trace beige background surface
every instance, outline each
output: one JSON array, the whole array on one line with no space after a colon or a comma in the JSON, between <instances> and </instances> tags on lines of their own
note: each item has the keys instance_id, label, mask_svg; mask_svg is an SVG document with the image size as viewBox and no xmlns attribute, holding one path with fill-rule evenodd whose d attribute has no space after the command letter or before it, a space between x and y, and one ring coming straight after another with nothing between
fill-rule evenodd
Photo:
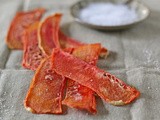
<instances>
[{"instance_id":1,"label":"beige background surface","mask_svg":"<svg viewBox=\"0 0 160 120\"><path fill-rule=\"evenodd\" d=\"M151 8L151 15L147 20L140 24L130 29L124 31L116 32L104 32L91 29L80 25L74 22L69 12L69 7L78 0L0 0L0 120L160 120L160 6L159 8L160 2L159 0L142 0ZM97 104L98 114L94 116L78 110L68 108L68 114L62 115L36 115L28 112L24 109L23 104L23 100L25 96L32 77L34 72L26 70L21 67L22 55L22 51L14 50L9 50L6 45L4 41L8 27L15 13L20 10L27 10L36 8L38 7L44 7L48 9L46 16L54 12L60 12L64 13L63 19L61 24L61 28L66 34L84 42L90 43L99 42L103 44L103 46L107 47L111 52L110 56L104 60L99 60L98 65L101 68L107 70L122 79L129 84L134 86L139 89L141 93L141 97L132 104L122 107L117 107L107 104L97 97Z\"/></svg>"}]
</instances>

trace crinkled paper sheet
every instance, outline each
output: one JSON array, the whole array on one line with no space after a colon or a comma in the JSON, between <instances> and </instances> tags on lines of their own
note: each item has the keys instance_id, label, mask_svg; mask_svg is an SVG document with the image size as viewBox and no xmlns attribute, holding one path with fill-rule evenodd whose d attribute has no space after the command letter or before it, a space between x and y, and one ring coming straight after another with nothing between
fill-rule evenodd
<instances>
[{"instance_id":1,"label":"crinkled paper sheet","mask_svg":"<svg viewBox=\"0 0 160 120\"><path fill-rule=\"evenodd\" d=\"M159 0L152 0L154 1L146 0L144 2L151 7L152 12L150 16L147 20L131 29L125 31L117 32L106 32L98 31L85 27L74 22L72 17L70 16L69 9L70 5L76 2L77 0L9 0L0 0L0 120L69 120L160 120L160 51L160 10L159 6L160 2ZM91 115L85 112L74 109L68 108L67 114L61 115L37 115L26 111L23 106L23 101L34 73L32 71L26 70L21 67L22 51L14 50L9 50L4 42L7 30L11 20L16 12L20 10L27 10L36 8L38 7L44 7L48 9L46 16L54 12L61 12L64 14L63 19L61 24L61 28L66 34L71 36L84 42L91 43L100 42L111 51L109 57L105 60L99 60L98 65L101 68L107 70L122 79L129 84L134 86L140 90L141 94L140 98L133 103L129 105L121 107L112 106L104 102L99 98L97 98L97 103L98 115Z\"/></svg>"}]
</instances>

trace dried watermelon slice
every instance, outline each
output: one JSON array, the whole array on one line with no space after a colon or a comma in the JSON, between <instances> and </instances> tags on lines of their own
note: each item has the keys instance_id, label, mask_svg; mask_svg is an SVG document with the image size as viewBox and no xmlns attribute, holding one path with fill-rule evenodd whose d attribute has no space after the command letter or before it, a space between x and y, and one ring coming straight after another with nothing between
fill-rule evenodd
<instances>
[{"instance_id":1,"label":"dried watermelon slice","mask_svg":"<svg viewBox=\"0 0 160 120\"><path fill-rule=\"evenodd\" d=\"M45 11L46 10L42 8L38 8L40 9L36 9L28 12L18 12L12 21L10 27L6 38L6 42L9 48L14 49L23 49L23 43L22 39L24 30L32 24L37 21L39 21Z\"/></svg>"},{"instance_id":2,"label":"dried watermelon slice","mask_svg":"<svg viewBox=\"0 0 160 120\"><path fill-rule=\"evenodd\" d=\"M60 45L62 49L70 48L74 48L84 45L88 45L85 43L79 42L79 41L74 39L67 36L61 31L59 31L59 39ZM106 58L108 56L109 52L106 48L102 47L100 52L100 56L99 54L100 58Z\"/></svg>"},{"instance_id":3,"label":"dried watermelon slice","mask_svg":"<svg viewBox=\"0 0 160 120\"><path fill-rule=\"evenodd\" d=\"M74 39L67 36L61 31L59 31L59 41L62 49L69 48L74 48L80 46L85 44L83 43L82 43Z\"/></svg>"},{"instance_id":4,"label":"dried watermelon slice","mask_svg":"<svg viewBox=\"0 0 160 120\"><path fill-rule=\"evenodd\" d=\"M90 64L95 65L96 65L96 63L98 59L98 55L100 54L101 48L101 44L97 43L93 44L89 44L78 47L73 50L72 55L78 58L80 58L80 59L85 61Z\"/></svg>"},{"instance_id":5,"label":"dried watermelon slice","mask_svg":"<svg viewBox=\"0 0 160 120\"><path fill-rule=\"evenodd\" d=\"M57 73L62 75L79 83L80 84L85 86L91 89L96 92L99 96L107 102L114 105L123 105L127 104L131 102L139 96L139 91L132 87L126 84L122 81L109 73L96 67L96 66L91 65L82 60L62 51L59 49L55 49L52 56L53 68Z\"/></svg>"},{"instance_id":6,"label":"dried watermelon slice","mask_svg":"<svg viewBox=\"0 0 160 120\"><path fill-rule=\"evenodd\" d=\"M43 52L47 55L51 55L53 48L58 48L60 47L59 42L59 35L58 37L59 26L62 14L56 13L58 14L55 14L46 18L41 24L39 28L38 34L39 36L39 45L41 46L39 46Z\"/></svg>"},{"instance_id":7,"label":"dried watermelon slice","mask_svg":"<svg viewBox=\"0 0 160 120\"><path fill-rule=\"evenodd\" d=\"M92 113L95 114L97 112L96 109L96 103L94 93L92 90L72 80L68 79L67 84L68 82L67 87L66 96L64 100L63 99L62 104L64 104L70 107L75 108L87 110ZM72 55L81 59L91 64L95 65L97 61L101 48L101 45L99 44L92 44L90 45L84 45L77 48L76 47L72 54Z\"/></svg>"},{"instance_id":8,"label":"dried watermelon slice","mask_svg":"<svg viewBox=\"0 0 160 120\"><path fill-rule=\"evenodd\" d=\"M26 68L33 70L36 70L40 64L40 62L47 56L39 49L38 44L38 36L37 34L39 22L37 22L33 24L27 29L26 28L23 38L24 43L24 47L23 60L22 65Z\"/></svg>"},{"instance_id":9,"label":"dried watermelon slice","mask_svg":"<svg viewBox=\"0 0 160 120\"><path fill-rule=\"evenodd\" d=\"M84 86L83 86L76 82L70 79L68 79L67 84L67 91L65 99L62 102L62 104L66 105L72 108L75 108L89 111L90 112L93 114L97 113L96 106L96 102L94 94L94 92L90 89Z\"/></svg>"},{"instance_id":10,"label":"dried watermelon slice","mask_svg":"<svg viewBox=\"0 0 160 120\"><path fill-rule=\"evenodd\" d=\"M53 71L51 67L51 57L48 57L42 62L38 69L37 69L32 81L28 92L26 97L24 101L24 105L26 109L27 110L34 113L40 114L47 113L54 114L58 114L62 113L61 101L62 101L63 90L65 82L65 78L62 76Z\"/></svg>"}]
</instances>

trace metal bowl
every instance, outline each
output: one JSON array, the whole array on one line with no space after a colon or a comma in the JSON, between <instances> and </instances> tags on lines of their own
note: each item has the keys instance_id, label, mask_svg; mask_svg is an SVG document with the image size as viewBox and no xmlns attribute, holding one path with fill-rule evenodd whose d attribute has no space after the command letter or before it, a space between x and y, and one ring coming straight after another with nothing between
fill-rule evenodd
<instances>
[{"instance_id":1,"label":"metal bowl","mask_svg":"<svg viewBox=\"0 0 160 120\"><path fill-rule=\"evenodd\" d=\"M134 0L129 1L131 2L125 1L125 2L121 0L84 0L80 1L76 3L72 6L71 7L71 13L75 20L75 21L79 22L79 23L92 28L102 30L111 30L109 31L115 30L119 30L129 28L141 22L146 19L149 15L150 14L150 10L143 4L141 2ZM79 14L82 9L86 7L90 4L92 3L96 3L98 2L108 2L116 4L123 3L121 4L125 4L130 8L131 8L135 9L138 16L137 20L136 20L133 22L128 24L118 25L111 26L107 25L104 26L92 24L90 23L88 23L80 19Z\"/></svg>"}]
</instances>

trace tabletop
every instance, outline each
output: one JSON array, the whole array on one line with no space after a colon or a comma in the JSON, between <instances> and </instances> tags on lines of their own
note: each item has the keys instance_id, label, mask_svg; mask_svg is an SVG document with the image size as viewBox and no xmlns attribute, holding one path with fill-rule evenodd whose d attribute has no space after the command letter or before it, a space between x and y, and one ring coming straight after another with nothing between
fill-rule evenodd
<instances>
[{"instance_id":1,"label":"tabletop","mask_svg":"<svg viewBox=\"0 0 160 120\"><path fill-rule=\"evenodd\" d=\"M160 6L159 8L160 0L143 0L144 4L145 4L151 9L151 13L148 19L134 27L126 30L114 32L100 31L85 27L75 22L74 21L70 14L70 6L78 0L9 0L0 0L0 120L55 120L59 119L60 120L160 120L160 93L159 95L160 87L160 19ZM67 113L63 115L49 115L43 114L39 115L28 112L24 109L23 102L30 83L34 73L35 72L25 69L21 66L23 51L15 50L11 50L6 46L5 41L5 37L7 33L8 28L12 19L17 11L26 11L39 7L45 7L48 11L45 16L58 12L64 13L61 24L61 30L67 35L86 43L95 43L99 42L105 47L109 49L110 55L105 59L100 59L97 65L102 69L114 74L123 80L130 85L134 86L141 92L141 96L134 102L132 104L120 107L113 106L106 103L99 98L96 98L98 111L97 115L91 115L83 111L78 110L74 109L68 108Z\"/></svg>"}]
</instances>

